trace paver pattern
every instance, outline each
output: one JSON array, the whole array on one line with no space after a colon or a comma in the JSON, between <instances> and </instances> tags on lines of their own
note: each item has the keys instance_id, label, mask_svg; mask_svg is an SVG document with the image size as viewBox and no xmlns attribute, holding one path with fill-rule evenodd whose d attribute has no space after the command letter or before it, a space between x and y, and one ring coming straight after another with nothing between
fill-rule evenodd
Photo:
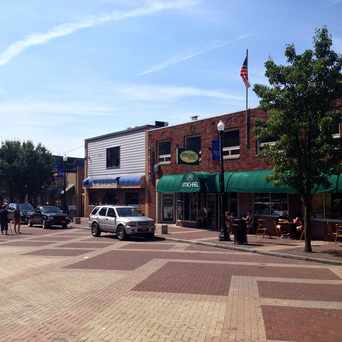
<instances>
[{"instance_id":1,"label":"paver pattern","mask_svg":"<svg viewBox=\"0 0 342 342\"><path fill-rule=\"evenodd\" d=\"M342 342L342 267L254 254L203 246L195 246L169 241L120 241L108 235L98 238L91 238L87 229L49 230L23 227L23 235L0 236L0 341L84 341L105 342L120 341L124 342L137 341L160 342L183 341L224 342L257 341ZM193 231L181 231L177 235L200 237L201 232Z\"/></svg>"}]
</instances>

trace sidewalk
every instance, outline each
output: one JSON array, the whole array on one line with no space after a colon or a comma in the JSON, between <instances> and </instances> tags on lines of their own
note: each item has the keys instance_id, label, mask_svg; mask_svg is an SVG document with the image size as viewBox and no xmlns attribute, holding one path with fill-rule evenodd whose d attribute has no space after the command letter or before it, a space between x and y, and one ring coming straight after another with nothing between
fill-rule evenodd
<instances>
[{"instance_id":1,"label":"sidewalk","mask_svg":"<svg viewBox=\"0 0 342 342\"><path fill-rule=\"evenodd\" d=\"M168 234L161 234L161 224L156 224L156 236L163 239L167 240L183 242L200 245L209 246L215 248L231 249L259 254L277 256L287 258L312 261L317 262L336 265L342 265L342 242L338 243L326 241L312 241L313 253L304 253L304 241L286 239L282 239L278 237L272 237L271 239L267 237L263 238L262 236L248 235L248 245L236 245L231 241L218 241L219 232L204 229L179 227L173 224L168 224ZM81 218L81 225L72 223L73 227L88 228L88 218Z\"/></svg>"},{"instance_id":2,"label":"sidewalk","mask_svg":"<svg viewBox=\"0 0 342 342\"><path fill-rule=\"evenodd\" d=\"M168 234L161 234L161 224L157 224L156 236L169 240L209 246L219 248L232 249L261 254L277 256L288 258L313 261L322 263L342 265L342 242L337 243L328 241L312 241L313 253L304 253L304 241L286 239L282 239L278 237L274 237L270 238L266 237L252 235L248 235L248 245L237 245L232 241L218 241L219 232L200 229L179 227L172 224L168 225Z\"/></svg>"}]
</instances>

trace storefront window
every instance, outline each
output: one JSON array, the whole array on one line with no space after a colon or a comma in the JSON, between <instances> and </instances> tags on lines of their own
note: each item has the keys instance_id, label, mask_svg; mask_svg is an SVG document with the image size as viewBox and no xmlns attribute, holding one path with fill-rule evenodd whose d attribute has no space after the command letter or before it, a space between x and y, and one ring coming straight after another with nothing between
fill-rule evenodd
<instances>
[{"instance_id":1,"label":"storefront window","mask_svg":"<svg viewBox=\"0 0 342 342\"><path fill-rule=\"evenodd\" d=\"M237 193L229 193L228 196L227 210L231 213L232 213L236 216L238 212L238 200Z\"/></svg>"},{"instance_id":2,"label":"storefront window","mask_svg":"<svg viewBox=\"0 0 342 342\"><path fill-rule=\"evenodd\" d=\"M199 218L199 194L197 193L180 193L178 194L177 195L177 219L180 220L193 221L197 221Z\"/></svg>"},{"instance_id":3,"label":"storefront window","mask_svg":"<svg viewBox=\"0 0 342 342\"><path fill-rule=\"evenodd\" d=\"M325 214L324 205L325 207L325 194L317 194L313 196L312 203L312 216L316 218L324 218Z\"/></svg>"},{"instance_id":4,"label":"storefront window","mask_svg":"<svg viewBox=\"0 0 342 342\"><path fill-rule=\"evenodd\" d=\"M138 205L139 203L139 194L136 190L136 192L126 192L125 195L125 204L128 205Z\"/></svg>"},{"instance_id":5,"label":"storefront window","mask_svg":"<svg viewBox=\"0 0 342 342\"><path fill-rule=\"evenodd\" d=\"M174 195L172 194L163 193L162 196L161 203L162 201L161 206L162 221L165 222L173 222L174 220Z\"/></svg>"},{"instance_id":6,"label":"storefront window","mask_svg":"<svg viewBox=\"0 0 342 342\"><path fill-rule=\"evenodd\" d=\"M288 201L287 194L279 194L263 193L255 194L254 201L254 211L255 215L266 216L288 216Z\"/></svg>"},{"instance_id":7,"label":"storefront window","mask_svg":"<svg viewBox=\"0 0 342 342\"><path fill-rule=\"evenodd\" d=\"M337 218L341 219L342 217L342 193L338 193L336 194L332 194L331 205L331 215L333 218Z\"/></svg>"}]
</instances>

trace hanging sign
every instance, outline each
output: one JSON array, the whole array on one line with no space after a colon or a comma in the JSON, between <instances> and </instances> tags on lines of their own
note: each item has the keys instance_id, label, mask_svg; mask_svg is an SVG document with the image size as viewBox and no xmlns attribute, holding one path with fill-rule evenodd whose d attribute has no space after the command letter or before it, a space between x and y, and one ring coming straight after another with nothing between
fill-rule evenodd
<instances>
[{"instance_id":1,"label":"hanging sign","mask_svg":"<svg viewBox=\"0 0 342 342\"><path fill-rule=\"evenodd\" d=\"M178 148L177 151L177 164L196 165L200 164L199 163L199 154L195 151L182 148Z\"/></svg>"}]
</instances>

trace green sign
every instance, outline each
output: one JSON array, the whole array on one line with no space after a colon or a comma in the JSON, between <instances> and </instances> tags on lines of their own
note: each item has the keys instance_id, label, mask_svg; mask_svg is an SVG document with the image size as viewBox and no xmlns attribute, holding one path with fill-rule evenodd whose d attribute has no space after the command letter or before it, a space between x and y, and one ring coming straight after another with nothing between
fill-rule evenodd
<instances>
[{"instance_id":1,"label":"green sign","mask_svg":"<svg viewBox=\"0 0 342 342\"><path fill-rule=\"evenodd\" d=\"M192 150L187 150L183 148L178 148L177 153L177 158L178 164L197 165L199 164L199 156L197 152Z\"/></svg>"},{"instance_id":2,"label":"green sign","mask_svg":"<svg viewBox=\"0 0 342 342\"><path fill-rule=\"evenodd\" d=\"M193 174L188 174L184 175L181 185L181 188L183 192L198 192L200 189L201 185L199 179Z\"/></svg>"}]
</instances>

